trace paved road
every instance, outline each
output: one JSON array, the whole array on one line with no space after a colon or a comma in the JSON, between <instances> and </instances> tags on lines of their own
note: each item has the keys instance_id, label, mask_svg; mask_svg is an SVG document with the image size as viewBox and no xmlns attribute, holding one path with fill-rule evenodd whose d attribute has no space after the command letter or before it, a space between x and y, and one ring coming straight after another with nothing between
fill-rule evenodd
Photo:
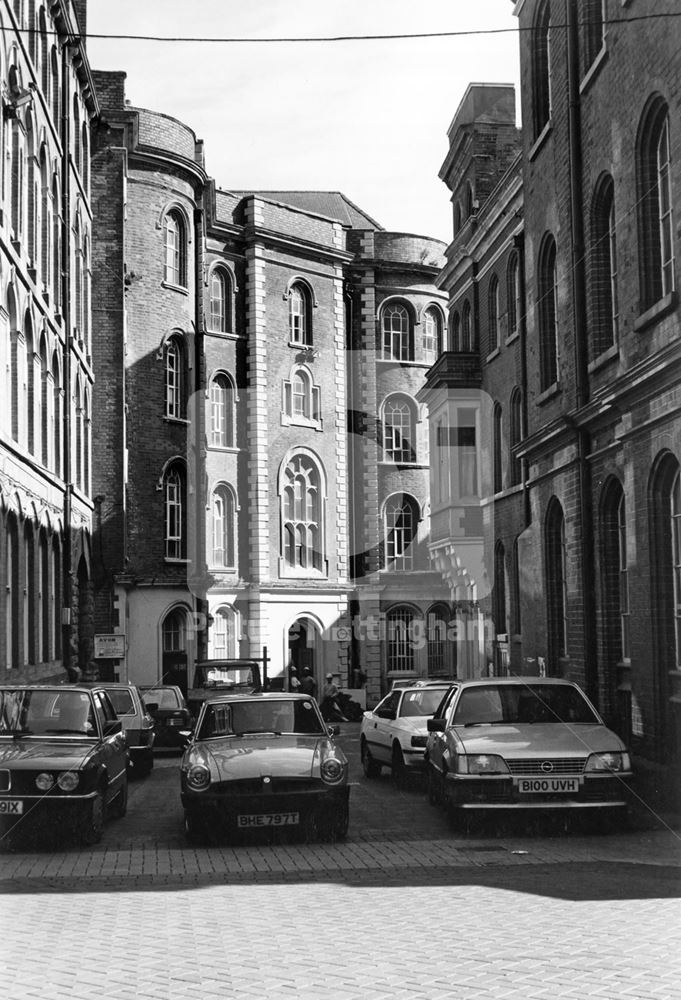
<instances>
[{"instance_id":1,"label":"paved road","mask_svg":"<svg viewBox=\"0 0 681 1000\"><path fill-rule=\"evenodd\" d=\"M357 725L347 725L341 740L352 761L351 828L347 841L335 844L265 843L188 848L183 841L176 757L159 758L150 779L132 784L128 817L108 824L102 844L85 851L67 844L0 855L0 995L8 999L169 998L207 1000L241 997L380 1000L384 998L619 998L681 1000L681 824L670 818L655 818L642 807L634 830L607 835L551 829L483 829L465 837L453 833L444 818L430 807L418 782L405 790L394 789L388 774L371 783L360 775Z\"/></svg>"}]
</instances>

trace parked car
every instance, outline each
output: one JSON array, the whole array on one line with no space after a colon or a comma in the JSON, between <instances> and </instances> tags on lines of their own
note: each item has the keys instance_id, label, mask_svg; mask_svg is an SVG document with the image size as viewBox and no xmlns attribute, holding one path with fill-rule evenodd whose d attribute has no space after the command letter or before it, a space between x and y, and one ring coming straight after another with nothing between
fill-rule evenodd
<instances>
[{"instance_id":1,"label":"parked car","mask_svg":"<svg viewBox=\"0 0 681 1000\"><path fill-rule=\"evenodd\" d=\"M218 834L235 834L270 828L298 828L310 837L316 835L341 838L347 833L349 814L348 761L333 739L338 727L326 725L316 702L311 696L289 693L250 694L229 694L212 698L204 703L190 744L181 761L181 796L188 840L194 841Z\"/></svg>"},{"instance_id":2,"label":"parked car","mask_svg":"<svg viewBox=\"0 0 681 1000\"><path fill-rule=\"evenodd\" d=\"M0 690L0 833L5 843L23 831L51 832L66 829L88 845L101 840L106 813L123 816L127 808L127 749L121 723L106 692L100 687L33 685L1 685Z\"/></svg>"},{"instance_id":3,"label":"parked car","mask_svg":"<svg viewBox=\"0 0 681 1000\"><path fill-rule=\"evenodd\" d=\"M184 749L187 745L191 736L194 720L180 688L176 686L166 685L159 685L154 687L141 689L143 701L154 722L154 746Z\"/></svg>"},{"instance_id":4,"label":"parked car","mask_svg":"<svg viewBox=\"0 0 681 1000\"><path fill-rule=\"evenodd\" d=\"M427 722L429 734L426 750L429 796L431 803L444 805L455 816L482 810L605 810L610 815L627 810L628 788L632 773L630 756L623 741L609 729L577 684L557 678L515 677L463 681L445 697L435 716Z\"/></svg>"},{"instance_id":5,"label":"parked car","mask_svg":"<svg viewBox=\"0 0 681 1000\"><path fill-rule=\"evenodd\" d=\"M417 681L408 686L395 688L372 710L363 712L360 730L360 743L361 757L364 774L369 778L378 777L383 766L391 766L393 777L399 782L410 772L422 769L428 733L426 727L427 719L432 716L450 686L447 682L436 683Z\"/></svg>"},{"instance_id":6,"label":"parked car","mask_svg":"<svg viewBox=\"0 0 681 1000\"><path fill-rule=\"evenodd\" d=\"M97 685L106 691L122 724L129 752L129 771L133 777L145 777L151 772L153 765L154 722L143 701L141 693L135 685L121 682L101 682Z\"/></svg>"},{"instance_id":7,"label":"parked car","mask_svg":"<svg viewBox=\"0 0 681 1000\"><path fill-rule=\"evenodd\" d=\"M197 717L202 704L207 698L215 694L231 692L253 693L263 690L259 662L252 659L211 659L213 660L197 661L195 665L193 683L188 691L187 700L190 709Z\"/></svg>"}]
</instances>

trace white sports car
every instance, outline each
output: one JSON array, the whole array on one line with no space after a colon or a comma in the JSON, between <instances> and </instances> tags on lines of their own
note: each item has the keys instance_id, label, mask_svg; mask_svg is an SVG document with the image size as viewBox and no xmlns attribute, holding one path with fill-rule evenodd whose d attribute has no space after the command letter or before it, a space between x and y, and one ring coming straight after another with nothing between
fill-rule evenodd
<instances>
[{"instance_id":1,"label":"white sports car","mask_svg":"<svg viewBox=\"0 0 681 1000\"><path fill-rule=\"evenodd\" d=\"M360 740L361 756L364 773L368 778L378 777L383 766L390 766L396 781L401 781L407 772L423 769L427 737L427 721L434 713L441 701L452 685L446 681L439 683L416 681L407 687L394 688L372 711L365 711L361 723Z\"/></svg>"}]
</instances>

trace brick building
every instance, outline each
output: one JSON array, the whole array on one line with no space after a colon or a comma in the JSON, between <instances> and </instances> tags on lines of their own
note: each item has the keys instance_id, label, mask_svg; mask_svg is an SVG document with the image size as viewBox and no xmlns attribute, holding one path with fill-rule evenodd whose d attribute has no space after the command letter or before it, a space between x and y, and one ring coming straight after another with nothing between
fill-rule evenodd
<instances>
[{"instance_id":1,"label":"brick building","mask_svg":"<svg viewBox=\"0 0 681 1000\"><path fill-rule=\"evenodd\" d=\"M93 628L91 459L94 332L90 320L90 271L92 220L89 193L90 155L90 122L99 112L81 34L85 29L85 2L70 0L43 3L0 2L0 78L2 82L2 114L0 118L0 577L5 595L0 608L0 675L16 683L76 676L91 665Z\"/></svg>"},{"instance_id":2,"label":"brick building","mask_svg":"<svg viewBox=\"0 0 681 1000\"><path fill-rule=\"evenodd\" d=\"M498 582L502 564L509 582L512 668L568 676L583 684L610 724L629 740L641 765L661 787L678 787L681 746L681 653L680 600L681 319L678 300L678 193L681 189L681 67L674 29L679 10L673 2L523 0L515 5L520 27L522 130L521 165L509 164L503 138L511 118L509 88L472 85L458 115L458 133L470 136L469 146L450 131L450 161L443 177L453 193L456 230L441 283L448 292L453 322L465 291L465 268L496 274L503 290L502 271L518 255L521 295L517 340L490 360L490 331L494 328L495 302L474 274L469 297L478 317L478 351L466 357L473 340L450 334L451 349L427 375L433 393L481 389L502 423L492 422L479 453L488 478L504 487L493 491L494 529L482 535L486 570L495 570L489 593L493 614L492 641L500 634ZM496 89L500 99L493 107L498 185L479 198L472 179L471 213L455 209L479 160L474 147L489 125L477 111ZM495 311L507 340L512 298L507 281L506 301ZM456 552L456 532L444 530L442 545ZM496 441L501 441L507 472L495 461ZM483 512L490 495L480 487Z\"/></svg>"},{"instance_id":3,"label":"brick building","mask_svg":"<svg viewBox=\"0 0 681 1000\"><path fill-rule=\"evenodd\" d=\"M441 345L446 323L444 296L433 283L444 259L439 241L387 232L343 195L333 192L222 191L205 173L202 146L188 127L162 114L130 107L124 99L124 73L94 73L102 114L93 133L94 282L95 362L95 574L98 633L125 636L126 656L98 660L99 671L151 684L163 677L185 684L194 660L208 656L259 656L267 646L270 677L285 684L287 665L310 666L319 684L328 670L348 685L364 670L369 697L377 698L393 669L407 676L426 672L427 659L404 644L404 632L413 618L424 618L438 597L439 577L429 571L424 546L428 520L428 441L416 393ZM392 643L383 624L392 613L397 622Z\"/></svg>"}]
</instances>

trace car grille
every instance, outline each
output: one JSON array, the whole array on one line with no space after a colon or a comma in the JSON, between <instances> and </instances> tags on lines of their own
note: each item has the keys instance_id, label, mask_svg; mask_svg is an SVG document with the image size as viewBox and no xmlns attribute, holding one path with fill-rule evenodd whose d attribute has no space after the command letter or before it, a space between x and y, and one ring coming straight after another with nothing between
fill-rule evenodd
<instances>
[{"instance_id":1,"label":"car grille","mask_svg":"<svg viewBox=\"0 0 681 1000\"><path fill-rule=\"evenodd\" d=\"M294 794L308 791L317 790L321 783L306 778L300 779L280 778L272 777L268 783L264 783L262 778L246 779L234 781L221 782L219 787L221 792L225 794L244 795Z\"/></svg>"},{"instance_id":2,"label":"car grille","mask_svg":"<svg viewBox=\"0 0 681 1000\"><path fill-rule=\"evenodd\" d=\"M510 773L514 775L532 776L539 775L543 776L573 774L582 774L586 763L586 757L554 758L523 759L506 759Z\"/></svg>"}]
</instances>

